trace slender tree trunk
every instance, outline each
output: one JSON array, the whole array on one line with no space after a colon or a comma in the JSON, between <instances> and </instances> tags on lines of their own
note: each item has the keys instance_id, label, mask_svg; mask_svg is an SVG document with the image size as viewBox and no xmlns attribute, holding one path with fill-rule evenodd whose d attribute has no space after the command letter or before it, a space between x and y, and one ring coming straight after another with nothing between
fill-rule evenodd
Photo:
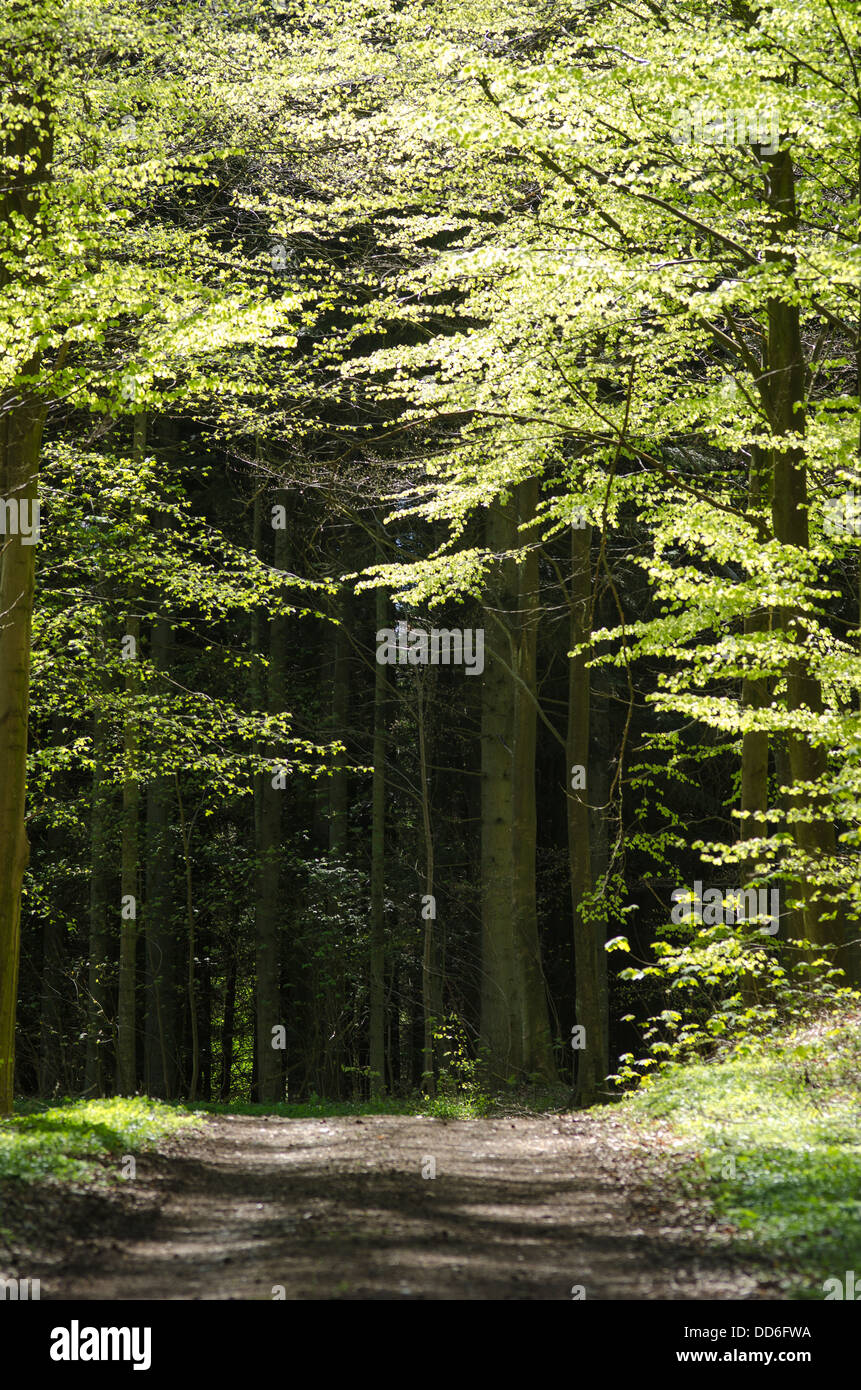
<instances>
[{"instance_id":1,"label":"slender tree trunk","mask_svg":"<svg viewBox=\"0 0 861 1390\"><path fill-rule=\"evenodd\" d=\"M140 687L139 669L141 626L139 617L130 614L126 623L125 639L130 639L131 649L127 651L125 687L127 703L123 734L124 767L122 820L120 953L117 1019L117 1088L120 1095L133 1095L137 1088L136 1043L137 963L137 929L140 793L139 768L140 726L138 706ZM138 414L133 419L133 457L136 463L142 461L146 443L146 416Z\"/></svg>"},{"instance_id":2,"label":"slender tree trunk","mask_svg":"<svg viewBox=\"0 0 861 1390\"><path fill-rule=\"evenodd\" d=\"M415 675L419 754L420 785L425 853L425 875L422 917L424 925L422 964L423 1032L423 1073L428 1094L435 1094L435 1055L434 1034L440 1023L441 1003L438 973L438 945L435 939L436 904L434 894L434 846L430 810L426 739L425 706L423 681L416 668Z\"/></svg>"},{"instance_id":3,"label":"slender tree trunk","mask_svg":"<svg viewBox=\"0 0 861 1390\"><path fill-rule=\"evenodd\" d=\"M16 534L0 535L0 1115L11 1113L14 1087L15 1028L20 946L21 889L30 851L25 826L31 637L35 568L35 546L19 526ZM50 177L53 114L43 97L25 92L29 82L28 54L4 55L4 80L24 88L20 126L10 121L2 137L3 190L0 194L0 220L7 225L16 217L21 227L29 228L34 242L40 235L41 190ZM17 503L32 521L38 494L38 472L44 405L27 385L21 385L0 398L0 500ZM22 382L37 375L42 365L38 354L21 367ZM8 271L0 264L0 288L8 281Z\"/></svg>"},{"instance_id":4,"label":"slender tree trunk","mask_svg":"<svg viewBox=\"0 0 861 1390\"><path fill-rule=\"evenodd\" d=\"M610 715L612 684L606 668L598 667L590 671L590 751L587 780L589 802L591 883L594 891L605 885L610 866L610 816L612 748L612 727ZM607 956L604 947L609 934L605 898L596 891L592 929L596 941L602 944L596 958L596 978L601 1026L600 1055L609 1059L609 1014Z\"/></svg>"},{"instance_id":5,"label":"slender tree trunk","mask_svg":"<svg viewBox=\"0 0 861 1390\"><path fill-rule=\"evenodd\" d=\"M49 1098L55 1095L60 1086L63 1075L64 1028L63 1023L63 993L65 950L65 927L61 910L58 906L48 908L43 925L42 936L42 960L40 1014L40 1046L39 1091L42 1096ZM48 852L52 857L63 853L57 829L52 827L48 836Z\"/></svg>"},{"instance_id":6,"label":"slender tree trunk","mask_svg":"<svg viewBox=\"0 0 861 1390\"><path fill-rule=\"evenodd\" d=\"M146 951L145 1080L147 1095L173 1099L177 1092L176 1069L176 946L172 917L172 874L170 832L170 783L167 774L160 774L150 781L147 790L146 819L147 823L146 850L147 855L145 921ZM157 616L152 625L151 656L154 666L161 670L168 668L171 630L167 619Z\"/></svg>"},{"instance_id":7,"label":"slender tree trunk","mask_svg":"<svg viewBox=\"0 0 861 1390\"><path fill-rule=\"evenodd\" d=\"M49 906L44 918L42 930L42 961L40 1003L40 1029L38 1086L41 1097L52 1097L59 1089L64 1070L63 1062L65 1033L63 1021L64 971L65 957L65 925L61 902ZM63 856L63 837L59 826L53 822L47 832L47 856L50 863ZM64 732L59 714L55 713L51 716L51 743L58 748L63 746Z\"/></svg>"},{"instance_id":8,"label":"slender tree trunk","mask_svg":"<svg viewBox=\"0 0 861 1390\"><path fill-rule=\"evenodd\" d=\"M346 751L335 756L331 775L324 782L328 856L331 869L340 871L336 877L330 876L331 890L327 896L327 909L330 919L336 918L340 910L341 874L347 867L348 835L348 776ZM339 1063L343 1058L343 1023L347 1010L347 984L340 952L330 987L324 991L325 1014L318 1007L313 1009L315 1024L319 1021L321 1068L318 1088L322 1094L335 1094L341 1079ZM334 739L346 744L350 707L350 645L347 633L352 611L349 590L341 588L336 609L337 624L333 631L333 645L330 736Z\"/></svg>"},{"instance_id":9,"label":"slender tree trunk","mask_svg":"<svg viewBox=\"0 0 861 1390\"><path fill-rule=\"evenodd\" d=\"M769 737L766 731L752 729L743 732L741 770L741 811L746 813L741 825L741 840L753 840L767 835ZM753 447L749 478L749 510L756 514L769 499L768 490L770 485L769 460L761 449ZM759 711L769 707L771 700L771 683L769 679L750 676L742 680L741 702L743 711ZM745 636L768 631L772 616L766 609L746 617L744 626ZM757 996L756 977L747 972L740 983L746 1003L755 1003ZM756 854L741 862L742 882L749 883L756 875Z\"/></svg>"},{"instance_id":10,"label":"slender tree trunk","mask_svg":"<svg viewBox=\"0 0 861 1390\"><path fill-rule=\"evenodd\" d=\"M846 982L856 989L861 988L861 935L858 923L848 919L845 923L847 943L845 961L839 962L846 971ZM861 286L858 287L855 350L856 395L861 399ZM856 570L858 589L857 620L859 629L857 645L861 651L861 555L859 555ZM856 477L861 481L861 410L858 416L858 435L856 447ZM861 137L859 137L856 185L856 196L861 203ZM858 694L859 709L861 709L861 690Z\"/></svg>"},{"instance_id":11,"label":"slender tree trunk","mask_svg":"<svg viewBox=\"0 0 861 1390\"><path fill-rule=\"evenodd\" d=\"M186 818L178 774L174 774L184 866L187 937L188 944L186 980L188 1009L191 1037L191 1076L188 1089L188 1098L190 1102L196 1101L200 1067L200 1042L199 1037L196 980L196 956L197 944L193 889L193 869L191 853L191 831Z\"/></svg>"},{"instance_id":12,"label":"slender tree trunk","mask_svg":"<svg viewBox=\"0 0 861 1390\"><path fill-rule=\"evenodd\" d=\"M138 842L140 795L138 776L139 728L137 708L139 681L136 656L128 661L125 682L126 694L130 704L125 717L123 737L124 771L122 817L120 947L117 1011L117 1088L120 1095L133 1095L136 1089L136 980L138 880ZM136 650L140 639L140 620L132 616L126 623L126 636L134 640Z\"/></svg>"},{"instance_id":13,"label":"slender tree trunk","mask_svg":"<svg viewBox=\"0 0 861 1390\"><path fill-rule=\"evenodd\" d=\"M385 843L386 733L388 670L386 665L377 662L375 673L373 752L370 914L370 1022L369 1059L371 1095L378 1098L385 1093ZM386 592L379 587L376 592L376 631L385 628L387 616Z\"/></svg>"},{"instance_id":14,"label":"slender tree trunk","mask_svg":"<svg viewBox=\"0 0 861 1390\"><path fill-rule=\"evenodd\" d=\"M256 993L258 1058L257 1075L259 1100L264 1103L282 1101L284 1094L283 1050L273 1046L273 1029L285 1025L281 1006L279 933L282 916L280 896L281 862L281 823L283 799L285 795L282 772L286 761L276 742L268 744L269 768L259 776L258 867L255 920L256 930ZM287 660L287 618L275 613L269 622L269 668L267 686L267 708L270 715L284 711ZM288 565L288 540L285 528L274 531L274 566L285 571Z\"/></svg>"},{"instance_id":15,"label":"slender tree trunk","mask_svg":"<svg viewBox=\"0 0 861 1390\"><path fill-rule=\"evenodd\" d=\"M272 776L267 773L262 775L259 851L255 954L258 1055L258 1098L261 1103L278 1102L283 1099L283 1081L280 1051L273 1045L276 1039L273 1029L284 1025L280 1000L279 953L278 937L280 917L279 889L280 873L281 790L271 786Z\"/></svg>"},{"instance_id":16,"label":"slender tree trunk","mask_svg":"<svg viewBox=\"0 0 861 1390\"><path fill-rule=\"evenodd\" d=\"M413 1038L414 1022L412 1002L413 983L409 963L401 960L398 970L398 1015L399 1035L398 1058L398 1082L401 1093L406 1094L413 1088Z\"/></svg>"},{"instance_id":17,"label":"slender tree trunk","mask_svg":"<svg viewBox=\"0 0 861 1390\"><path fill-rule=\"evenodd\" d=\"M232 932L228 932L226 941L227 957L224 993L223 1023L221 1043L221 1063L220 1100L225 1103L229 1100L231 1092L235 1029L237 969L237 945Z\"/></svg>"},{"instance_id":18,"label":"slender tree trunk","mask_svg":"<svg viewBox=\"0 0 861 1390\"><path fill-rule=\"evenodd\" d=\"M63 967L65 951L65 933L62 918L58 912L50 911L45 920L42 937L43 951L40 1014L40 1093L49 1099L58 1091L63 1073L62 1061L64 1032L62 1001Z\"/></svg>"},{"instance_id":19,"label":"slender tree trunk","mask_svg":"<svg viewBox=\"0 0 861 1390\"><path fill-rule=\"evenodd\" d=\"M790 941L799 941L805 937L804 912L798 907L788 909L789 899L799 900L801 896L801 888L799 878L781 878L779 885L781 910L780 919L780 938ZM775 776L778 787L789 789L781 792L779 798L781 810L784 816L788 816L793 804L791 788L792 778L787 737L782 734L773 739L774 748Z\"/></svg>"},{"instance_id":20,"label":"slender tree trunk","mask_svg":"<svg viewBox=\"0 0 861 1390\"><path fill-rule=\"evenodd\" d=\"M250 1082L250 1092L252 1099L258 1096L258 1062L259 1052L258 1043L257 1012L255 1008L252 1017L252 1062Z\"/></svg>"},{"instance_id":21,"label":"slender tree trunk","mask_svg":"<svg viewBox=\"0 0 861 1390\"><path fill-rule=\"evenodd\" d=\"M775 429L782 436L805 434L804 392L805 364L799 308L791 292L768 301L768 369L767 383ZM788 445L774 450L772 512L775 538L783 544L808 550L807 475L803 449ZM796 651L787 668L787 709L822 712L821 691L804 650L804 623L789 609L778 609L777 619ZM836 838L833 823L825 813L817 814L821 798L815 792L799 791L793 795L794 809L805 814L793 824L797 847L814 863L835 854ZM781 149L768 163L768 200L775 228L782 240L790 242L797 232L795 177L790 152ZM827 772L827 752L801 735L789 737L789 758L793 784L819 784ZM803 882L805 934L817 946L842 939L842 924L826 918L827 905L816 900L811 873ZM795 267L791 252L778 249L767 253L767 258L794 276Z\"/></svg>"},{"instance_id":22,"label":"slender tree trunk","mask_svg":"<svg viewBox=\"0 0 861 1390\"><path fill-rule=\"evenodd\" d=\"M514 683L509 672L512 654L509 632L512 613L517 601L516 571L513 560L501 557L495 562L485 602L485 667L482 686L481 740L481 902L482 924L481 1046L492 1081L505 1082L521 1072L522 1040L519 1024L520 1002L516 987L513 908L513 801ZM489 550L498 557L516 544L516 514L512 502L492 504L487 516L486 541Z\"/></svg>"},{"instance_id":23,"label":"slender tree trunk","mask_svg":"<svg viewBox=\"0 0 861 1390\"><path fill-rule=\"evenodd\" d=\"M591 857L591 822L588 785L591 705L589 648L569 658L568 720L566 746L567 820L574 937L575 991L575 1023L586 1035L574 1037L576 1066L575 1101L580 1106L592 1105L599 1099L609 1068L606 1047L606 1022L602 1013L606 989L606 963L603 923L584 907L584 900L592 888ZM590 621L591 583L591 527L571 530L570 648L591 641Z\"/></svg>"},{"instance_id":24,"label":"slender tree trunk","mask_svg":"<svg viewBox=\"0 0 861 1390\"><path fill-rule=\"evenodd\" d=\"M515 945L521 992L522 1067L525 1075L552 1081L556 1076L552 1051L546 993L539 941L536 889L537 813L536 801L537 637L540 613L539 598L539 570L537 549L529 547L539 494L538 478L523 481L517 488L518 515L521 526L521 540L527 543L519 562L518 616L515 631L515 669L519 678L515 686L513 782L513 880Z\"/></svg>"},{"instance_id":25,"label":"slender tree trunk","mask_svg":"<svg viewBox=\"0 0 861 1390\"><path fill-rule=\"evenodd\" d=\"M108 722L103 711L97 710L93 724L93 766L91 801L90 850L90 895L89 914L87 1040L85 1075L86 1094L101 1097L105 1092L106 1063L105 1050L112 1033L109 1016L110 938L107 917L108 889L106 869L107 861L107 799L104 770L107 762ZM107 627L103 624L102 641L106 647L108 639Z\"/></svg>"},{"instance_id":26,"label":"slender tree trunk","mask_svg":"<svg viewBox=\"0 0 861 1390\"><path fill-rule=\"evenodd\" d=\"M741 788L741 810L749 814L742 823L741 839L759 838L767 834L769 742L767 731L749 730L743 734ZM768 460L758 448L753 448L749 482L749 504L751 511L758 511L768 500ZM760 711L770 704L770 683L767 678L747 677L742 682L742 710ZM750 615L745 621L745 635L768 631L770 617L767 610ZM745 872L745 882L751 877L752 866L748 866Z\"/></svg>"},{"instance_id":27,"label":"slender tree trunk","mask_svg":"<svg viewBox=\"0 0 861 1390\"><path fill-rule=\"evenodd\" d=\"M334 651L332 697L332 737L342 743L346 741L349 712L350 645L346 629L351 617L351 608L348 591L342 589L337 606L338 623L334 630ZM344 857L347 841L348 779L346 753L340 752L334 758L332 775L328 778L329 798L329 826L328 845L330 857L338 861Z\"/></svg>"},{"instance_id":28,"label":"slender tree trunk","mask_svg":"<svg viewBox=\"0 0 861 1390\"><path fill-rule=\"evenodd\" d=\"M212 978L210 946L210 927L198 933L200 961L200 988L198 992L198 1027L200 1062L200 1089L201 1099L208 1102L212 1100Z\"/></svg>"}]
</instances>

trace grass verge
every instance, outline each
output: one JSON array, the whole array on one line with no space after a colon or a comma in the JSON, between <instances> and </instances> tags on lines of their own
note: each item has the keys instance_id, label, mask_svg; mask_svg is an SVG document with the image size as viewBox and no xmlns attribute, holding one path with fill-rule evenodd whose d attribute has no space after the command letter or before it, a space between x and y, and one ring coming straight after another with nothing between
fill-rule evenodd
<instances>
[{"instance_id":1,"label":"grass verge","mask_svg":"<svg viewBox=\"0 0 861 1390\"><path fill-rule=\"evenodd\" d=\"M749 1046L746 1053L715 1062L670 1068L623 1102L616 1112L648 1126L664 1120L694 1155L683 1171L695 1195L705 1198L714 1216L732 1230L734 1245L769 1267L788 1297L822 1299L826 1279L843 1280L851 1270L861 1285L861 1011L848 1017L823 1019L800 1030Z\"/></svg>"},{"instance_id":2,"label":"grass verge","mask_svg":"<svg viewBox=\"0 0 861 1390\"><path fill-rule=\"evenodd\" d=\"M0 1179L14 1178L29 1181L52 1179L67 1181L89 1179L96 1175L100 1160L113 1155L132 1154L149 1149L169 1134L195 1123L194 1117L171 1106L140 1098L66 1101L58 1105L36 1107L31 1103L20 1107L21 1113L0 1121Z\"/></svg>"}]
</instances>

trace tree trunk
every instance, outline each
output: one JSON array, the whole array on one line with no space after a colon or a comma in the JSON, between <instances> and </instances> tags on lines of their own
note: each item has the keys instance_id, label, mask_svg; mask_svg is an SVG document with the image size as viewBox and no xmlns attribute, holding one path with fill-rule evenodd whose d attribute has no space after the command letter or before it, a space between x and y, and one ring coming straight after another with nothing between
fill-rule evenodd
<instances>
[{"instance_id":1,"label":"tree trunk","mask_svg":"<svg viewBox=\"0 0 861 1390\"><path fill-rule=\"evenodd\" d=\"M30 852L25 825L31 638L35 569L35 546L20 525L16 534L0 536L0 1115L11 1114L14 1085L15 1030L20 946L21 888ZM7 225L17 218L22 228L29 228L34 242L40 235L40 190L50 177L53 114L41 93L21 97L21 124L8 122L2 146L3 191L0 195L0 221ZM0 499L26 506L32 523L38 491L38 466L45 406L26 384L10 389L0 401ZM15 83L12 92L29 82L28 57L25 51L13 58L4 55L5 79ZM42 359L37 355L21 366L22 383L40 371ZM8 272L0 263L0 287L7 282Z\"/></svg>"},{"instance_id":2,"label":"tree trunk","mask_svg":"<svg viewBox=\"0 0 861 1390\"><path fill-rule=\"evenodd\" d=\"M419 755L420 787L425 854L425 875L422 914L424 933L422 962L423 1038L423 1073L427 1094L435 1094L435 1052L434 1035L441 1022L441 993L438 968L438 944L435 938L436 904L434 894L434 846L430 810L426 741L425 696L422 677L416 667L415 674Z\"/></svg>"},{"instance_id":3,"label":"tree trunk","mask_svg":"<svg viewBox=\"0 0 861 1390\"><path fill-rule=\"evenodd\" d=\"M549 1081L556 1078L551 1042L545 983L541 960L537 914L536 881L537 822L536 787L537 674L536 667L538 625L540 616L538 550L530 545L539 492L538 478L531 478L517 485L518 518L521 524L520 539L525 546L518 564L518 613L515 628L515 669L518 677L514 697L513 818L513 919L520 994L521 1064L525 1076Z\"/></svg>"},{"instance_id":4,"label":"tree trunk","mask_svg":"<svg viewBox=\"0 0 861 1390\"><path fill-rule=\"evenodd\" d=\"M748 730L743 733L741 768L741 811L747 813L742 821L740 838L744 841L766 836L768 832L766 813L768 806L769 737L766 731ZM767 457L760 448L753 447L749 477L749 510L756 514L769 499L768 492L771 481ZM742 680L741 702L743 710L759 711L768 707L771 701L771 680L750 676ZM745 636L768 630L772 617L766 609L746 616L744 626ZM756 976L746 971L741 980L741 992L746 1003L754 1004L758 997ZM741 862L742 884L749 883L756 875L756 854ZM758 923L756 930L761 930L764 924Z\"/></svg>"},{"instance_id":5,"label":"tree trunk","mask_svg":"<svg viewBox=\"0 0 861 1390\"><path fill-rule=\"evenodd\" d=\"M284 1097L283 1050L273 1046L275 1028L283 1025L280 983L279 932L282 911L279 893L281 873L281 823L284 789L279 770L287 763L277 744L269 742L267 749L269 764L267 771L258 775L258 869L255 919L256 931L255 964L256 968L257 1066L258 1099L262 1103L279 1103ZM267 708L270 715L284 711L287 658L287 618L275 613L269 622L269 667L267 685ZM288 562L288 542L286 528L274 531L274 567L286 571Z\"/></svg>"},{"instance_id":6,"label":"tree trunk","mask_svg":"<svg viewBox=\"0 0 861 1390\"><path fill-rule=\"evenodd\" d=\"M109 1015L110 937L107 919L108 889L106 868L107 860L107 805L104 769L107 761L108 721L103 711L97 711L94 717L93 732L93 767L91 800L90 863L91 868L89 913L87 1039L85 1074L85 1088L88 1096L102 1096L105 1092L106 1063L105 1050L112 1033ZM108 640L107 626L103 625L101 637L105 646Z\"/></svg>"},{"instance_id":7,"label":"tree trunk","mask_svg":"<svg viewBox=\"0 0 861 1390\"><path fill-rule=\"evenodd\" d=\"M370 913L370 1027L369 1050L370 1087L372 1097L377 1098L385 1093L385 853L386 728L388 673L387 666L378 662L375 671L373 751ZM376 592L376 631L386 628L387 602L384 589L378 588Z\"/></svg>"},{"instance_id":8,"label":"tree trunk","mask_svg":"<svg viewBox=\"0 0 861 1390\"><path fill-rule=\"evenodd\" d=\"M232 932L228 932L226 943L227 959L224 995L223 1022L221 1044L221 1061L220 1100L225 1103L229 1100L231 1090L235 1027L237 969L237 954L238 946L233 936Z\"/></svg>"},{"instance_id":9,"label":"tree trunk","mask_svg":"<svg viewBox=\"0 0 861 1390\"><path fill-rule=\"evenodd\" d=\"M797 907L789 909L788 904L791 899L798 901L801 897L801 885L797 877L779 879L780 904L781 904L779 937L789 941L798 941L804 938L805 932L803 911ZM778 787L790 789L792 780L787 737L782 734L773 740L774 750L775 776ZM787 818L794 801L790 790L780 792L779 801L783 816Z\"/></svg>"},{"instance_id":10,"label":"tree trunk","mask_svg":"<svg viewBox=\"0 0 861 1390\"><path fill-rule=\"evenodd\" d=\"M590 830L590 851L591 881L596 894L594 909L596 913L592 928L596 939L603 944L596 960L596 977L601 1025L601 1054L609 1059L609 1017L607 955L603 947L608 937L606 899L596 892L605 886L610 864L610 806L612 779L611 772L613 760L611 710L612 681L606 667L597 667L590 672L590 753L587 776Z\"/></svg>"},{"instance_id":11,"label":"tree trunk","mask_svg":"<svg viewBox=\"0 0 861 1390\"><path fill-rule=\"evenodd\" d=\"M198 992L198 1026L200 1069L200 1096L202 1100L208 1102L212 1100L212 965L210 950L211 929L207 926L207 930L198 932L198 948L200 955L200 988Z\"/></svg>"},{"instance_id":12,"label":"tree trunk","mask_svg":"<svg viewBox=\"0 0 861 1390\"><path fill-rule=\"evenodd\" d=\"M65 950L65 931L62 919L57 911L51 910L47 914L43 929L42 985L40 1007L40 1094L49 1099L58 1092L62 1077L62 1059L64 1034L62 1000L63 966Z\"/></svg>"},{"instance_id":13,"label":"tree trunk","mask_svg":"<svg viewBox=\"0 0 861 1390\"><path fill-rule=\"evenodd\" d=\"M176 943L172 917L172 861L170 839L170 783L167 775L161 774L151 780L147 789L146 819L147 823L146 850L147 855L145 921L146 951L145 1082L148 1095L171 1099L177 1095L176 1058ZM167 619L157 616L152 625L151 655L154 666L165 671L169 663L171 629Z\"/></svg>"},{"instance_id":14,"label":"tree trunk","mask_svg":"<svg viewBox=\"0 0 861 1390\"><path fill-rule=\"evenodd\" d=\"M346 741L349 705L350 646L346 628L350 621L351 609L348 592L342 588L337 605L338 623L334 631L334 647L332 701L332 737L342 743ZM328 844L329 856L336 860L344 858L347 842L348 779L345 753L339 752L334 759L332 775L328 778L329 794L329 823Z\"/></svg>"},{"instance_id":15,"label":"tree trunk","mask_svg":"<svg viewBox=\"0 0 861 1390\"><path fill-rule=\"evenodd\" d=\"M767 732L754 730L743 733L741 783L741 810L750 814L742 822L741 839L763 838L767 832L769 741ZM768 500L768 461L759 448L753 448L749 480L749 508L756 513ZM742 710L762 710L771 703L770 681L766 678L747 677L742 682ZM745 619L745 635L767 631L770 619L768 611L753 613ZM751 875L751 866L745 870L745 882Z\"/></svg>"},{"instance_id":16,"label":"tree trunk","mask_svg":"<svg viewBox=\"0 0 861 1390\"><path fill-rule=\"evenodd\" d=\"M59 1090L64 1071L63 1061L65 1032L63 1021L64 970L65 956L65 925L61 902L47 906L42 931L42 959L40 1013L39 1095L51 1098ZM48 860L53 861L63 855L63 841L59 826L53 823L48 829L47 840ZM54 713L51 718L52 743L59 748L63 745L64 733L59 715Z\"/></svg>"},{"instance_id":17,"label":"tree trunk","mask_svg":"<svg viewBox=\"0 0 861 1390\"><path fill-rule=\"evenodd\" d=\"M140 785L138 781L139 724L136 704L139 686L136 656L128 661L125 681L126 695L131 705L126 712L123 735L124 771L122 813L120 946L116 1036L117 1088L120 1095L133 1095L136 1089L136 991L138 836ZM134 641L136 651L140 638L140 619L131 616L126 623L126 636Z\"/></svg>"},{"instance_id":18,"label":"tree trunk","mask_svg":"<svg viewBox=\"0 0 861 1390\"><path fill-rule=\"evenodd\" d=\"M125 637L132 644L127 652L125 686L127 703L123 734L124 766L122 821L120 953L117 1018L117 1086L119 1095L133 1095L137 1088L136 1043L137 926L140 792L139 769L140 725L138 707L140 684L139 670L141 625L139 617L130 614L126 623ZM133 460L142 462L146 441L146 416L136 414L133 425Z\"/></svg>"},{"instance_id":19,"label":"tree trunk","mask_svg":"<svg viewBox=\"0 0 861 1390\"><path fill-rule=\"evenodd\" d=\"M196 990L196 959L197 941L193 889L193 868L191 852L191 831L186 818L179 777L175 772L174 779L178 809L180 834L183 853L187 934L187 956L186 977L187 999L191 1038L191 1075L188 1090L188 1100L193 1103L196 1099L200 1067L200 1047Z\"/></svg>"},{"instance_id":20,"label":"tree trunk","mask_svg":"<svg viewBox=\"0 0 861 1390\"><path fill-rule=\"evenodd\" d=\"M583 1028L585 1036L576 1035L574 1055L576 1063L575 1101L582 1107L597 1102L609 1071L604 1012L606 993L606 964L603 918L597 919L583 904L592 887L590 817L589 762L591 696L588 648L569 659L568 719L566 747L566 785L568 838L574 938L575 990L575 1025ZM571 530L570 648L590 642L591 567L591 527Z\"/></svg>"},{"instance_id":21,"label":"tree trunk","mask_svg":"<svg viewBox=\"0 0 861 1390\"><path fill-rule=\"evenodd\" d=\"M402 1094L408 1094L413 1086L413 1036L414 1028L413 1005L413 983L409 963L402 960L398 968L398 1022L399 1030L398 1053L398 1084Z\"/></svg>"},{"instance_id":22,"label":"tree trunk","mask_svg":"<svg viewBox=\"0 0 861 1390\"><path fill-rule=\"evenodd\" d=\"M319 1024L320 1075L316 1084L321 1094L336 1094L341 1082L340 1063L343 1057L343 1023L347 1010L348 989L343 959L338 952L330 977L330 986L324 989L314 978L311 999L315 1027ZM348 838L348 793L349 785L346 751L335 756L331 775L324 782L322 791L325 798L324 819L331 872L328 879L330 886L326 906L330 920L335 919L340 911L343 874L347 864ZM352 613L349 590L341 588L336 607L337 624L333 632L332 684L330 702L331 718L330 737L343 743L347 741L350 698L350 644L347 632ZM315 1006L312 1001L321 995L324 1001Z\"/></svg>"},{"instance_id":23,"label":"tree trunk","mask_svg":"<svg viewBox=\"0 0 861 1390\"><path fill-rule=\"evenodd\" d=\"M507 1082L521 1071L522 1049L515 967L512 876L513 804L514 684L510 672L511 659L510 624L517 597L515 564L510 558L500 558L516 544L516 514L512 502L496 502L489 509L486 528L486 546L497 558L491 575L485 600L485 668L482 684L481 742L481 908L482 958L480 1038L483 1055L492 1082Z\"/></svg>"},{"instance_id":24,"label":"tree trunk","mask_svg":"<svg viewBox=\"0 0 861 1390\"><path fill-rule=\"evenodd\" d=\"M766 383L775 431L781 436L805 434L804 395L805 361L798 304L790 292L768 302L768 371ZM772 509L774 532L777 541L805 550L809 548L806 465L802 448L787 446L774 451ZM821 690L803 650L804 638L803 624L791 610L779 609L777 619L796 651L787 669L787 702L789 710L822 710ZM768 200L776 236L784 243L791 243L797 232L794 170L790 153L782 149L768 161ZM793 794L793 807L805 815L793 824L797 847L814 862L834 855L836 847L835 827L826 814L817 814L819 797L814 791ZM827 752L801 735L791 735L788 742L792 783L818 784L827 773ZM842 926L826 919L827 904L815 900L812 875L805 875L803 885L805 934L816 946L841 939ZM792 252L778 248L767 252L767 260L781 266L794 280L795 266Z\"/></svg>"}]
</instances>

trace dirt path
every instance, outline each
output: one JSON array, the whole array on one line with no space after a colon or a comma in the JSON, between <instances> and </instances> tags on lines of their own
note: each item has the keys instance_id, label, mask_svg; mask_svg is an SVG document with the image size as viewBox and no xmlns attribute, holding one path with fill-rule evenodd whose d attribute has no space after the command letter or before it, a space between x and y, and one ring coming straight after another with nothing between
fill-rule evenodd
<instances>
[{"instance_id":1,"label":"dirt path","mask_svg":"<svg viewBox=\"0 0 861 1390\"><path fill-rule=\"evenodd\" d=\"M709 1248L682 1208L662 1202L643 1182L643 1167L621 1125L575 1115L445 1122L423 1117L353 1117L323 1120L215 1117L201 1130L176 1138L158 1155L138 1158L137 1177L108 1202L101 1198L75 1221L76 1236L43 1272L43 1299L272 1299L279 1285L287 1298L571 1299L573 1285L583 1285L587 1299L707 1299L775 1296L721 1254Z\"/></svg>"}]
</instances>

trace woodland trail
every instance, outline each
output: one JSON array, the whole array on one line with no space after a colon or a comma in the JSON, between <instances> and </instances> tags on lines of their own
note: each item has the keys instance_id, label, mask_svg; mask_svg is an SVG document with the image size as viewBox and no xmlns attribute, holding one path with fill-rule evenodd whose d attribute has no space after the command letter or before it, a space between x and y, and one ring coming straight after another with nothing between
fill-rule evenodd
<instances>
[{"instance_id":1,"label":"woodland trail","mask_svg":"<svg viewBox=\"0 0 861 1390\"><path fill-rule=\"evenodd\" d=\"M138 1157L136 1179L80 1214L75 1235L43 1271L43 1299L271 1299L282 1289L288 1299L572 1299L572 1286L582 1285L587 1299L729 1299L775 1297L767 1286L706 1242L702 1225L643 1179L643 1169L622 1124L581 1114L448 1121L416 1116L374 1116L295 1120L266 1117L217 1117L169 1142L158 1154ZM433 1159L436 1177L422 1177Z\"/></svg>"}]
</instances>

